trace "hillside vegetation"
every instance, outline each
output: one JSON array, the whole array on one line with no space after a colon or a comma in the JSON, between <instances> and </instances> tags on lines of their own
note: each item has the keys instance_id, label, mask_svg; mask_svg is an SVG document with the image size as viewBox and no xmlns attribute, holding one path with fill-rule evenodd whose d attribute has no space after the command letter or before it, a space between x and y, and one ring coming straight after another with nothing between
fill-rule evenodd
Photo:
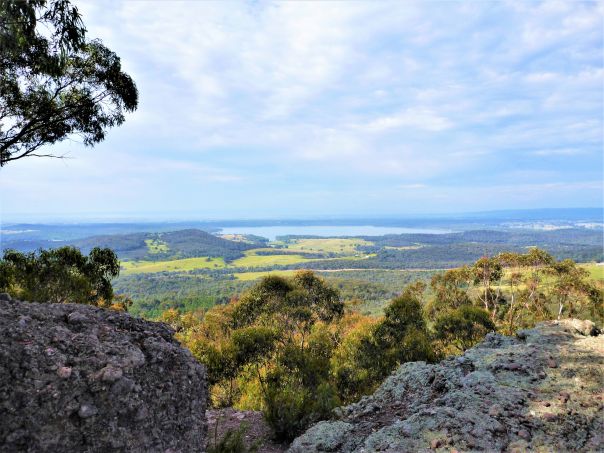
<instances>
[{"instance_id":1,"label":"hillside vegetation","mask_svg":"<svg viewBox=\"0 0 604 453\"><path fill-rule=\"evenodd\" d=\"M434 273L472 263L485 255L492 256L505 251L525 252L536 245L552 253L558 259L571 258L579 262L602 260L601 231L568 228L554 231L514 230L499 231L483 230L446 234L408 234L358 238L323 238L294 236L282 237L272 242L244 235L231 235L219 238L197 230L186 230L175 233L144 234L145 249L138 248L119 254L122 261L122 274L114 283L117 291L134 299L133 313L154 317L169 307L182 309L207 308L213 304L226 302L234 294L241 293L258 279L268 275L292 275L296 270L313 269L333 284L338 285L346 297L360 299L359 310L365 313L379 314L387 301L401 292L405 285L418 278L428 282ZM136 235L121 235L115 240L130 243ZM598 268L595 264L589 265L594 279L598 278Z\"/></svg>"},{"instance_id":2,"label":"hillside vegetation","mask_svg":"<svg viewBox=\"0 0 604 453\"><path fill-rule=\"evenodd\" d=\"M358 300L343 300L337 288L311 271L299 271L290 276L266 276L239 297L197 315L172 309L164 311L160 319L171 324L178 332L178 337L208 369L213 406L262 411L278 439L291 440L311 424L329 417L336 406L353 402L370 393L394 370L403 363L419 360L434 363L449 355L462 353L473 346L489 332L496 330L510 334L544 320L574 317L595 319L601 326L604 319L603 282L593 280L589 271L570 260L557 260L539 248L523 253L506 252L493 257L482 257L470 265L433 274L429 282L418 280L408 285L385 306L382 315L368 316L358 312Z\"/></svg>"}]
</instances>

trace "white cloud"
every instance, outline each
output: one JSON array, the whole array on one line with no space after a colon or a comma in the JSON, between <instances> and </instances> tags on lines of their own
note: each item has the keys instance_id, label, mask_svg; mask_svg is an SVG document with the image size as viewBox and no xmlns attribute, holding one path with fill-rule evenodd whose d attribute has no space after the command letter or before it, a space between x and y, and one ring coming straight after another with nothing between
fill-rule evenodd
<instances>
[{"instance_id":1,"label":"white cloud","mask_svg":"<svg viewBox=\"0 0 604 453\"><path fill-rule=\"evenodd\" d=\"M429 209L430 198L444 199L433 182L465 184L504 186L511 171L520 165L543 178L586 181L602 178L602 52L603 2L258 2L114 1L102 3L85 0L80 7L91 37L99 37L121 56L125 68L136 79L141 95L140 108L95 151L84 151L77 146L66 147L75 160L59 164L20 164L0 170L6 207L32 211L41 199L60 211L62 195L83 206L91 198L99 210L113 204L170 208L181 193L180 205L194 198L200 210L221 204L239 212L262 207L262 200L277 192L299 201L318 186L337 197L360 184L358 198L396 200L389 187L405 188L407 197L425 195L421 205ZM197 195L196 191L214 193L211 202ZM112 185L103 191L102 183L110 180Z\"/></svg>"},{"instance_id":2,"label":"white cloud","mask_svg":"<svg viewBox=\"0 0 604 453\"><path fill-rule=\"evenodd\" d=\"M584 154L585 151L574 148L555 148L551 149L544 149L533 151L532 154L536 156L546 157L555 156L575 156L579 155Z\"/></svg>"},{"instance_id":3,"label":"white cloud","mask_svg":"<svg viewBox=\"0 0 604 453\"><path fill-rule=\"evenodd\" d=\"M433 111L422 109L413 110L408 108L406 111L389 116L382 117L372 120L365 128L370 132L383 132L392 129L407 127L436 132L451 128L454 125L446 118L437 114Z\"/></svg>"}]
</instances>

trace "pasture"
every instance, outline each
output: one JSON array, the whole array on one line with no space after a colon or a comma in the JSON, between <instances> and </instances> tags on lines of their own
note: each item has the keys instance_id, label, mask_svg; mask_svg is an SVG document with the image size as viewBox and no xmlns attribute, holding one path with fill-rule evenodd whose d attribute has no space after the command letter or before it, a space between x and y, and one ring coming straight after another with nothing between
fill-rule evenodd
<instances>
[{"instance_id":1,"label":"pasture","mask_svg":"<svg viewBox=\"0 0 604 453\"><path fill-rule=\"evenodd\" d=\"M175 260L159 261L125 261L121 262L122 271L121 274L125 276L135 274L165 272L184 272L197 269L216 269L225 267L225 263L223 258L195 257Z\"/></svg>"},{"instance_id":2,"label":"pasture","mask_svg":"<svg viewBox=\"0 0 604 453\"><path fill-rule=\"evenodd\" d=\"M237 280L244 281L251 281L259 279L266 276L271 275L285 277L289 277L293 275L293 274L298 271L294 270L277 270L273 271L250 272L238 273L233 274Z\"/></svg>"},{"instance_id":3,"label":"pasture","mask_svg":"<svg viewBox=\"0 0 604 453\"><path fill-rule=\"evenodd\" d=\"M270 251L273 249L254 249L244 252L245 256L235 260L230 264L234 267L259 267L281 265L289 265L309 261L313 261L299 254L276 255L258 255L257 251Z\"/></svg>"},{"instance_id":4,"label":"pasture","mask_svg":"<svg viewBox=\"0 0 604 453\"><path fill-rule=\"evenodd\" d=\"M153 239L146 239L145 241L149 254L155 254L164 253L169 251L169 247L164 241Z\"/></svg>"},{"instance_id":5,"label":"pasture","mask_svg":"<svg viewBox=\"0 0 604 453\"><path fill-rule=\"evenodd\" d=\"M303 239L294 239L283 244L291 251L298 251L304 253L332 253L340 255L354 255L360 253L357 247L373 245L372 242L356 238L307 238Z\"/></svg>"}]
</instances>

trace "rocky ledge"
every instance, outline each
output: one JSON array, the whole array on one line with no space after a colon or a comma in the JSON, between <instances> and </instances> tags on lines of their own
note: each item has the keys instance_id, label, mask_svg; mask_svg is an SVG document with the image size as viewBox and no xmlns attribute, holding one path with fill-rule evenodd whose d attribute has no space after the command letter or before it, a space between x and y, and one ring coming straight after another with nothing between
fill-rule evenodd
<instances>
[{"instance_id":1,"label":"rocky ledge","mask_svg":"<svg viewBox=\"0 0 604 453\"><path fill-rule=\"evenodd\" d=\"M207 397L205 370L173 337L173 331L165 325L134 318L125 313L72 304L44 304L15 301L5 294L0 294L0 452L181 452L203 452L206 436L205 406Z\"/></svg>"},{"instance_id":2,"label":"rocky ledge","mask_svg":"<svg viewBox=\"0 0 604 453\"><path fill-rule=\"evenodd\" d=\"M289 451L293 453L326 452L464 452L477 451L500 452L588 452L603 451L604 443L602 386L604 382L604 339L590 321L567 320L539 324L536 328L519 332L515 338L490 333L482 343L458 357L453 357L434 365L418 362L404 364L382 384L374 394L354 404L336 410L337 420L319 422L294 441Z\"/></svg>"}]
</instances>

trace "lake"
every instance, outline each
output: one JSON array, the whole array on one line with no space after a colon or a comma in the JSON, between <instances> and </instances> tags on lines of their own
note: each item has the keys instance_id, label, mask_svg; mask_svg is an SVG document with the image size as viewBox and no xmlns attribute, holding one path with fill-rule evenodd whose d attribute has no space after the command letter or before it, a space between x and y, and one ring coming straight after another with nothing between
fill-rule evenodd
<instances>
[{"instance_id":1,"label":"lake","mask_svg":"<svg viewBox=\"0 0 604 453\"><path fill-rule=\"evenodd\" d=\"M451 233L453 230L441 229L418 228L368 226L321 226L317 225L309 226L287 226L229 227L221 229L220 234L250 234L267 238L272 241L278 236L297 235L327 237L333 237L350 236L354 237L361 236L380 236L390 234L442 234Z\"/></svg>"}]
</instances>

